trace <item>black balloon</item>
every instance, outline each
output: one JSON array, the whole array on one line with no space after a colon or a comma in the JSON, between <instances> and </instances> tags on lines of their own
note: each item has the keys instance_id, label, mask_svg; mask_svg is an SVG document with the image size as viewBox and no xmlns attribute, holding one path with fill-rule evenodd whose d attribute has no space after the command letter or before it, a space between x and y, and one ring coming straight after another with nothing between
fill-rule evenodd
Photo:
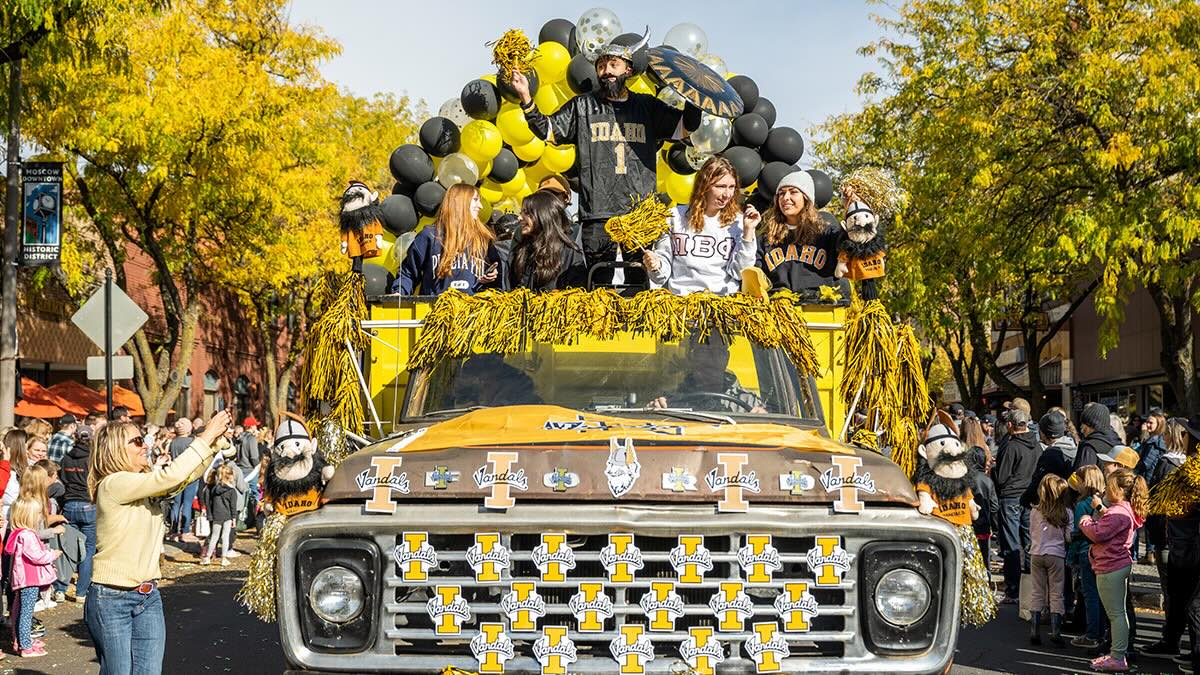
<instances>
[{"instance_id":1,"label":"black balloon","mask_svg":"<svg viewBox=\"0 0 1200 675\"><path fill-rule=\"evenodd\" d=\"M580 54L577 37L577 28L573 26L570 32L569 39L565 45L568 49L568 53L573 57Z\"/></svg>"},{"instance_id":2,"label":"black balloon","mask_svg":"<svg viewBox=\"0 0 1200 675\"><path fill-rule=\"evenodd\" d=\"M686 159L686 146L682 143L675 143L668 151L666 158L668 166L676 173L682 175L687 175L697 172Z\"/></svg>"},{"instance_id":3,"label":"black balloon","mask_svg":"<svg viewBox=\"0 0 1200 675\"><path fill-rule=\"evenodd\" d=\"M498 183L504 183L513 179L520 165L518 159L512 151L508 147L503 147L500 152L492 161L492 167L489 177L494 181Z\"/></svg>"},{"instance_id":4,"label":"black balloon","mask_svg":"<svg viewBox=\"0 0 1200 675\"><path fill-rule=\"evenodd\" d=\"M387 269L379 265L368 262L363 263L362 275L364 279L364 293L366 297L374 297L388 294L391 278L391 276Z\"/></svg>"},{"instance_id":5,"label":"black balloon","mask_svg":"<svg viewBox=\"0 0 1200 675\"><path fill-rule=\"evenodd\" d=\"M762 151L763 158L768 162L776 161L793 164L803 156L804 144L802 137L795 129L788 127L778 127L770 130Z\"/></svg>"},{"instance_id":6,"label":"black balloon","mask_svg":"<svg viewBox=\"0 0 1200 675\"><path fill-rule=\"evenodd\" d=\"M736 75L728 80L730 84L742 99L745 111L753 111L759 99L759 90L757 84L750 77L743 75Z\"/></svg>"},{"instance_id":7,"label":"black balloon","mask_svg":"<svg viewBox=\"0 0 1200 675\"><path fill-rule=\"evenodd\" d=\"M460 95L460 101L465 112L472 118L491 121L497 116L500 106L500 94L496 86L486 80L478 79L470 82L465 85Z\"/></svg>"},{"instance_id":8,"label":"black balloon","mask_svg":"<svg viewBox=\"0 0 1200 675\"><path fill-rule=\"evenodd\" d=\"M383 225L390 232L398 236L412 230L417 225L418 217L412 199L404 195L394 194L385 198L380 204L383 215Z\"/></svg>"},{"instance_id":9,"label":"black balloon","mask_svg":"<svg viewBox=\"0 0 1200 675\"><path fill-rule=\"evenodd\" d=\"M418 187L414 195L413 201L418 211L425 216L434 216L444 197L446 190L441 184L436 181L429 181Z\"/></svg>"},{"instance_id":10,"label":"black balloon","mask_svg":"<svg viewBox=\"0 0 1200 675\"><path fill-rule=\"evenodd\" d=\"M420 144L427 154L437 157L443 157L458 151L460 147L460 129L450 120L443 117L432 117L421 126L419 133Z\"/></svg>"},{"instance_id":11,"label":"black balloon","mask_svg":"<svg viewBox=\"0 0 1200 675\"><path fill-rule=\"evenodd\" d=\"M745 113L734 120L733 126L732 145L743 146L750 148L757 148L766 142L770 128L764 119L756 113Z\"/></svg>"},{"instance_id":12,"label":"black balloon","mask_svg":"<svg viewBox=\"0 0 1200 675\"><path fill-rule=\"evenodd\" d=\"M405 180L397 180L392 187L391 194L401 194L411 197L419 184L411 183Z\"/></svg>"},{"instance_id":13,"label":"black balloon","mask_svg":"<svg viewBox=\"0 0 1200 675\"><path fill-rule=\"evenodd\" d=\"M816 208L820 209L824 207L831 201L833 194L833 187L831 178L823 171L816 169L810 169L806 171L812 178L814 185L814 204Z\"/></svg>"},{"instance_id":14,"label":"black balloon","mask_svg":"<svg viewBox=\"0 0 1200 675\"><path fill-rule=\"evenodd\" d=\"M744 189L754 183L762 169L763 163L757 152L750 148L742 146L731 146L721 153L734 167L738 174L740 187Z\"/></svg>"},{"instance_id":15,"label":"black balloon","mask_svg":"<svg viewBox=\"0 0 1200 675\"><path fill-rule=\"evenodd\" d=\"M766 164L763 168L758 178L758 185L757 190L769 199L773 198L777 189L779 182L787 175L799 169L793 165L778 161L773 161Z\"/></svg>"},{"instance_id":16,"label":"black balloon","mask_svg":"<svg viewBox=\"0 0 1200 675\"><path fill-rule=\"evenodd\" d=\"M836 215L827 211L818 211L819 215L826 224L827 229L841 229L841 224Z\"/></svg>"},{"instance_id":17,"label":"black balloon","mask_svg":"<svg viewBox=\"0 0 1200 675\"><path fill-rule=\"evenodd\" d=\"M547 21L541 28L538 35L538 43L544 43L549 41L556 42L564 46L568 45L575 27L574 23L566 19L558 18Z\"/></svg>"},{"instance_id":18,"label":"black balloon","mask_svg":"<svg viewBox=\"0 0 1200 675\"><path fill-rule=\"evenodd\" d=\"M703 118L701 109L691 104L685 102L682 118L683 127L690 133L695 131L699 128Z\"/></svg>"},{"instance_id":19,"label":"black balloon","mask_svg":"<svg viewBox=\"0 0 1200 675\"><path fill-rule=\"evenodd\" d=\"M418 185L432 179L434 169L432 160L419 145L411 144L405 144L396 149L391 155L389 161L389 167L393 177L400 181Z\"/></svg>"},{"instance_id":20,"label":"black balloon","mask_svg":"<svg viewBox=\"0 0 1200 675\"><path fill-rule=\"evenodd\" d=\"M588 60L584 54L577 54L572 59L568 68L567 81L571 91L577 95L592 91L597 88L598 80L594 64Z\"/></svg>"},{"instance_id":21,"label":"black balloon","mask_svg":"<svg viewBox=\"0 0 1200 675\"><path fill-rule=\"evenodd\" d=\"M497 83L496 87L502 97L507 101L514 103L520 103L520 97L510 83L510 73L497 73ZM528 80L529 85L530 97L535 96L538 90L539 84L539 80L536 71L531 68L525 74Z\"/></svg>"},{"instance_id":22,"label":"black balloon","mask_svg":"<svg viewBox=\"0 0 1200 675\"><path fill-rule=\"evenodd\" d=\"M769 127L774 127L777 119L777 113L775 107L771 101L765 97L759 96L758 101L752 110L747 108L748 111L753 112L761 116L767 123Z\"/></svg>"},{"instance_id":23,"label":"black balloon","mask_svg":"<svg viewBox=\"0 0 1200 675\"><path fill-rule=\"evenodd\" d=\"M633 56L633 70L635 76L643 74L646 70L648 66L648 47L644 46L636 51ZM612 42L618 45L625 46L633 46L637 44L641 41L643 36L635 33L625 33L614 38Z\"/></svg>"}]
</instances>

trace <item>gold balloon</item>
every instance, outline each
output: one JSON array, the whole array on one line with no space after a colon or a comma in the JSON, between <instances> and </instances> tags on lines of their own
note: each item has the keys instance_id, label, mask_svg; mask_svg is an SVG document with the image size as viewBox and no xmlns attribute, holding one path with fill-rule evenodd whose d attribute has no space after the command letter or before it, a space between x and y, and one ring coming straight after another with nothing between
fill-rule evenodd
<instances>
[{"instance_id":1,"label":"gold balloon","mask_svg":"<svg viewBox=\"0 0 1200 675\"><path fill-rule=\"evenodd\" d=\"M534 50L535 56L532 64L538 75L541 87L564 80L566 76L571 57L566 47L556 42L549 41L542 43Z\"/></svg>"},{"instance_id":2,"label":"gold balloon","mask_svg":"<svg viewBox=\"0 0 1200 675\"><path fill-rule=\"evenodd\" d=\"M501 108L496 119L496 124L504 141L514 147L531 142L535 137L533 132L529 127L519 106L506 102Z\"/></svg>"},{"instance_id":3,"label":"gold balloon","mask_svg":"<svg viewBox=\"0 0 1200 675\"><path fill-rule=\"evenodd\" d=\"M501 185L493 180L487 178L479 188L481 199L486 203L493 203L499 201L503 198L504 193Z\"/></svg>"},{"instance_id":4,"label":"gold balloon","mask_svg":"<svg viewBox=\"0 0 1200 675\"><path fill-rule=\"evenodd\" d=\"M524 169L518 168L517 172L511 180L500 185L503 195L510 197L518 193L525 184L527 180Z\"/></svg>"},{"instance_id":5,"label":"gold balloon","mask_svg":"<svg viewBox=\"0 0 1200 675\"><path fill-rule=\"evenodd\" d=\"M561 102L556 93L554 88L549 86L540 87L534 97L534 101L538 109L542 114L547 115L551 114L556 111L561 107Z\"/></svg>"},{"instance_id":6,"label":"gold balloon","mask_svg":"<svg viewBox=\"0 0 1200 675\"><path fill-rule=\"evenodd\" d=\"M533 140L525 144L513 147L514 154L520 159L527 162L535 162L541 157L546 147L546 143L542 140L535 137Z\"/></svg>"},{"instance_id":7,"label":"gold balloon","mask_svg":"<svg viewBox=\"0 0 1200 675\"><path fill-rule=\"evenodd\" d=\"M517 213L520 207L518 201L513 197L511 196L493 205L493 212L510 213Z\"/></svg>"},{"instance_id":8,"label":"gold balloon","mask_svg":"<svg viewBox=\"0 0 1200 675\"><path fill-rule=\"evenodd\" d=\"M543 166L549 171L555 173L562 173L567 171L574 165L576 157L576 150L574 145L565 145L559 146L551 145L547 145L540 160L539 164Z\"/></svg>"},{"instance_id":9,"label":"gold balloon","mask_svg":"<svg viewBox=\"0 0 1200 675\"><path fill-rule=\"evenodd\" d=\"M494 124L485 120L473 120L461 130L461 151L480 165L490 161L498 155L503 145L501 133Z\"/></svg>"},{"instance_id":10,"label":"gold balloon","mask_svg":"<svg viewBox=\"0 0 1200 675\"><path fill-rule=\"evenodd\" d=\"M673 201L678 204L685 204L689 202L693 189L696 173L684 175L672 172L666 177L666 191Z\"/></svg>"}]
</instances>

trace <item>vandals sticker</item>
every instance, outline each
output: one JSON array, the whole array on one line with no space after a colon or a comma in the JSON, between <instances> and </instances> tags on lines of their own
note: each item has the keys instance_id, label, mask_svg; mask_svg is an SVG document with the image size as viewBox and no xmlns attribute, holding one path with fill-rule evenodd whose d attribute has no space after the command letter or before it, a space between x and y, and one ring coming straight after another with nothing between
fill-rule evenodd
<instances>
[{"instance_id":1,"label":"vandals sticker","mask_svg":"<svg viewBox=\"0 0 1200 675\"><path fill-rule=\"evenodd\" d=\"M649 631L670 632L675 631L675 620L684 615L684 604L682 598L676 593L674 581L652 581L648 592L644 594L640 600L639 605L649 620Z\"/></svg>"},{"instance_id":2,"label":"vandals sticker","mask_svg":"<svg viewBox=\"0 0 1200 675\"><path fill-rule=\"evenodd\" d=\"M610 453L606 463L605 473L610 491L614 498L619 498L630 491L640 476L641 468L632 439L628 438L622 443L615 438L610 438Z\"/></svg>"},{"instance_id":3,"label":"vandals sticker","mask_svg":"<svg viewBox=\"0 0 1200 675\"><path fill-rule=\"evenodd\" d=\"M514 647L512 642L504 632L502 623L482 623L478 634L469 642L472 652L479 663L479 673L503 673L505 662L514 658Z\"/></svg>"},{"instance_id":4,"label":"vandals sticker","mask_svg":"<svg viewBox=\"0 0 1200 675\"><path fill-rule=\"evenodd\" d=\"M722 632L741 632L744 627L744 622L753 615L754 609L752 601L744 591L744 583L737 581L720 582L717 592L710 599L708 604L718 622L718 630Z\"/></svg>"},{"instance_id":5,"label":"vandals sticker","mask_svg":"<svg viewBox=\"0 0 1200 675\"><path fill-rule=\"evenodd\" d=\"M646 665L654 659L654 649L652 643L644 634L645 626L638 624L624 624L619 627L618 634L610 643L610 651L613 657L618 663L619 673L640 675L645 672Z\"/></svg>"},{"instance_id":6,"label":"vandals sticker","mask_svg":"<svg viewBox=\"0 0 1200 675\"><path fill-rule=\"evenodd\" d=\"M745 573L747 582L753 584L769 584L772 580L773 573L781 568L782 564L778 550L773 546L771 535L759 534L748 534L746 538L746 544L737 551L737 561Z\"/></svg>"},{"instance_id":7,"label":"vandals sticker","mask_svg":"<svg viewBox=\"0 0 1200 675\"><path fill-rule=\"evenodd\" d=\"M473 569L477 583L495 583L501 581L504 574L511 566L509 550L502 544L499 533L476 533L475 542L465 553L466 560Z\"/></svg>"},{"instance_id":8,"label":"vandals sticker","mask_svg":"<svg viewBox=\"0 0 1200 675\"><path fill-rule=\"evenodd\" d=\"M632 583L635 579L636 571L643 569L644 565L641 550L634 544L634 535L610 533L608 545L601 549L599 560L606 571L610 582L617 583Z\"/></svg>"},{"instance_id":9,"label":"vandals sticker","mask_svg":"<svg viewBox=\"0 0 1200 675\"><path fill-rule=\"evenodd\" d=\"M391 514L395 512L394 492L409 494L409 482L406 472L395 473L403 461L403 457L376 456L371 459L371 466L355 476L355 482L361 492L371 492L371 497L363 506L363 512Z\"/></svg>"},{"instance_id":10,"label":"vandals sticker","mask_svg":"<svg viewBox=\"0 0 1200 675\"><path fill-rule=\"evenodd\" d=\"M501 611L508 619L510 629L517 632L535 631L537 619L545 615L545 604L543 599L537 591L533 581L513 581L510 586L510 592L504 595L499 603Z\"/></svg>"},{"instance_id":11,"label":"vandals sticker","mask_svg":"<svg viewBox=\"0 0 1200 675\"><path fill-rule=\"evenodd\" d=\"M679 651L682 659L695 671L696 675L714 675L716 666L725 660L726 656L724 647L715 637L712 627L690 627L689 636L680 644Z\"/></svg>"},{"instance_id":12,"label":"vandals sticker","mask_svg":"<svg viewBox=\"0 0 1200 675\"><path fill-rule=\"evenodd\" d=\"M684 492L694 492L697 488L697 478L685 468L681 467L672 467L670 471L662 473L662 481L661 485L663 490L679 493Z\"/></svg>"},{"instance_id":13,"label":"vandals sticker","mask_svg":"<svg viewBox=\"0 0 1200 675\"><path fill-rule=\"evenodd\" d=\"M695 585L703 582L705 574L713 569L713 563L710 551L704 545L704 537L700 535L679 535L678 540L678 545L669 552L669 561L676 572L680 585Z\"/></svg>"},{"instance_id":14,"label":"vandals sticker","mask_svg":"<svg viewBox=\"0 0 1200 675\"><path fill-rule=\"evenodd\" d=\"M831 460L833 466L823 472L820 477L820 481L826 492L838 492L839 496L833 503L834 512L859 513L864 509L864 504L859 497L859 493L876 494L876 485L869 472L858 473L863 463L861 457L835 456Z\"/></svg>"},{"instance_id":15,"label":"vandals sticker","mask_svg":"<svg viewBox=\"0 0 1200 675\"><path fill-rule=\"evenodd\" d=\"M531 560L538 569L543 582L564 582L568 571L575 569L576 565L575 552L567 545L565 533L546 533L541 535L541 543L531 551Z\"/></svg>"},{"instance_id":16,"label":"vandals sticker","mask_svg":"<svg viewBox=\"0 0 1200 675\"><path fill-rule=\"evenodd\" d=\"M461 595L461 587L456 585L436 586L434 595L427 601L427 612L434 624L436 635L460 635L462 623L470 621L471 615L470 608L467 602Z\"/></svg>"},{"instance_id":17,"label":"vandals sticker","mask_svg":"<svg viewBox=\"0 0 1200 675\"><path fill-rule=\"evenodd\" d=\"M543 475L543 485L551 489L555 492L563 492L576 487L580 484L580 479L578 474L556 466L552 471L548 472Z\"/></svg>"},{"instance_id":18,"label":"vandals sticker","mask_svg":"<svg viewBox=\"0 0 1200 675\"><path fill-rule=\"evenodd\" d=\"M439 563L435 549L428 542L428 534L424 532L404 532L401 537L403 543L393 548L393 557L401 572L402 580L408 582L422 582L426 581L431 570L435 569Z\"/></svg>"},{"instance_id":19,"label":"vandals sticker","mask_svg":"<svg viewBox=\"0 0 1200 675\"><path fill-rule=\"evenodd\" d=\"M786 640L779 633L777 623L753 623L753 634L744 644L745 651L755 663L757 673L776 673L782 671L782 662L788 655L790 651Z\"/></svg>"},{"instance_id":20,"label":"vandals sticker","mask_svg":"<svg viewBox=\"0 0 1200 675\"><path fill-rule=\"evenodd\" d=\"M586 582L579 584L577 593L569 599L568 606L577 622L577 629L581 632L603 632L605 620L612 617L614 612L614 604L604 591L603 584L596 582Z\"/></svg>"},{"instance_id":21,"label":"vandals sticker","mask_svg":"<svg viewBox=\"0 0 1200 675\"><path fill-rule=\"evenodd\" d=\"M515 501L511 493L512 489L528 491L528 480L523 469L512 470L518 459L518 453L493 451L487 453L487 461L493 468L489 471L487 465L479 467L472 476L479 489L490 489L491 493L484 501L484 507L495 509L508 509L514 505Z\"/></svg>"},{"instance_id":22,"label":"vandals sticker","mask_svg":"<svg viewBox=\"0 0 1200 675\"><path fill-rule=\"evenodd\" d=\"M788 632L807 632L810 628L811 619L819 614L819 604L809 591L809 584L805 582L784 583L784 589L776 598L773 605L779 616L784 622L784 630Z\"/></svg>"},{"instance_id":23,"label":"vandals sticker","mask_svg":"<svg viewBox=\"0 0 1200 675\"><path fill-rule=\"evenodd\" d=\"M711 491L724 493L718 503L718 512L747 512L748 503L744 496L745 491L760 493L760 482L753 470L743 474L742 469L748 462L748 455L744 453L718 453L717 460L720 466L712 469L705 477L705 481Z\"/></svg>"},{"instance_id":24,"label":"vandals sticker","mask_svg":"<svg viewBox=\"0 0 1200 675\"><path fill-rule=\"evenodd\" d=\"M815 545L806 553L806 561L810 571L814 576L814 586L820 587L840 586L843 576L850 570L854 556L841 547L842 540L840 536L817 536L815 540Z\"/></svg>"},{"instance_id":25,"label":"vandals sticker","mask_svg":"<svg viewBox=\"0 0 1200 675\"><path fill-rule=\"evenodd\" d=\"M568 626L557 625L544 627L540 638L533 643L532 650L541 668L542 675L566 675L568 666L577 661L577 648L573 642L568 636Z\"/></svg>"}]
</instances>

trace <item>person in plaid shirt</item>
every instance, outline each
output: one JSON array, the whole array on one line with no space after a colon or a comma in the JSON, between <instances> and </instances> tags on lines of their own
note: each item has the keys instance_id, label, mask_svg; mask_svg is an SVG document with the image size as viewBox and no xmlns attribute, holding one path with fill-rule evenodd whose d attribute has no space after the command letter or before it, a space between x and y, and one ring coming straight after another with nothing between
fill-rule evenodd
<instances>
[{"instance_id":1,"label":"person in plaid shirt","mask_svg":"<svg viewBox=\"0 0 1200 675\"><path fill-rule=\"evenodd\" d=\"M78 420L72 413L66 413L58 421L57 430L49 440L47 458L61 465L63 458L74 446Z\"/></svg>"}]
</instances>

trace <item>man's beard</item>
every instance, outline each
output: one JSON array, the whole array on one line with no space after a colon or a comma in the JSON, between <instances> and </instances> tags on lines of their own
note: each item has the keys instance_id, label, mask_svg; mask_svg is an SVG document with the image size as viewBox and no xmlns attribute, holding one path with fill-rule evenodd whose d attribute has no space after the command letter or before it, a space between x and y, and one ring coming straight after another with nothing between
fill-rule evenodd
<instances>
[{"instance_id":1,"label":"man's beard","mask_svg":"<svg viewBox=\"0 0 1200 675\"><path fill-rule=\"evenodd\" d=\"M606 98L611 99L617 98L625 88L628 75L621 75L611 78L601 77L599 80L601 94Z\"/></svg>"}]
</instances>

